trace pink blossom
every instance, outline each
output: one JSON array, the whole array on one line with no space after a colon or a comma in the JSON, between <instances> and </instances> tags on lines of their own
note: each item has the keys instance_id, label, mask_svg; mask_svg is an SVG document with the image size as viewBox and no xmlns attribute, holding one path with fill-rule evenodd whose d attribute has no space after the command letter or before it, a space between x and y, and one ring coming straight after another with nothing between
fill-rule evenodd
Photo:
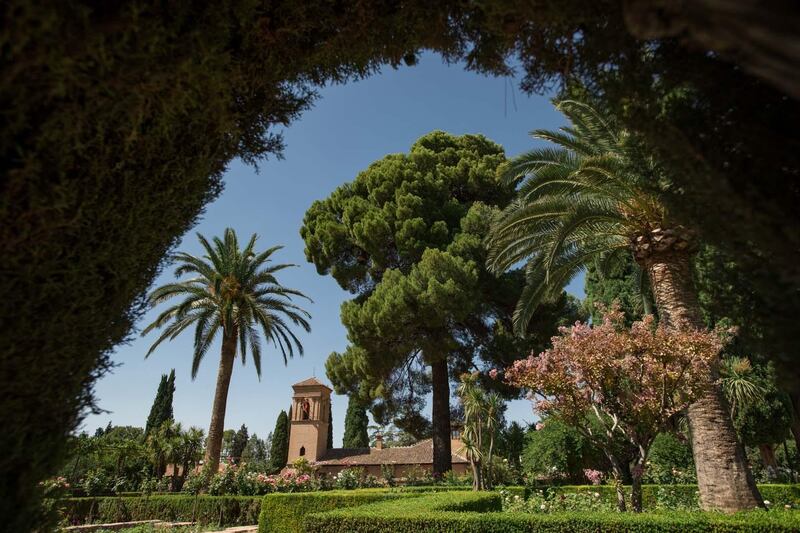
<instances>
[{"instance_id":1,"label":"pink blossom","mask_svg":"<svg viewBox=\"0 0 800 533\"><path fill-rule=\"evenodd\" d=\"M489 376L493 379L497 379L498 374L498 370L496 368L492 368L489 372Z\"/></svg>"},{"instance_id":2,"label":"pink blossom","mask_svg":"<svg viewBox=\"0 0 800 533\"><path fill-rule=\"evenodd\" d=\"M568 328L560 328L560 335L552 337L552 348L518 361L505 370L505 382L526 389L536 411L543 416L556 415L580 429L590 427L588 416L594 417L591 422L603 424L606 430L588 436L594 440L607 439L608 432L615 431L641 449L645 449L674 413L681 411L706 392L712 383L711 369L728 338L727 332L656 326L652 316L647 316L626 329L622 312L616 307L604 311L604 319L596 325L578 323Z\"/></svg>"},{"instance_id":3,"label":"pink blossom","mask_svg":"<svg viewBox=\"0 0 800 533\"><path fill-rule=\"evenodd\" d=\"M586 478L594 485L600 485L604 476L604 474L600 471L592 469L584 469L583 471Z\"/></svg>"}]
</instances>

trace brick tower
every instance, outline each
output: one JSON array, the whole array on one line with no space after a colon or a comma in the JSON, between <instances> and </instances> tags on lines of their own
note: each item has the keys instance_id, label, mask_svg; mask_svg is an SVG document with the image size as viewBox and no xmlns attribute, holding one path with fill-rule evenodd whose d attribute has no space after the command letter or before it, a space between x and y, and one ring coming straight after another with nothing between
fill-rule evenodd
<instances>
[{"instance_id":1,"label":"brick tower","mask_svg":"<svg viewBox=\"0 0 800 533\"><path fill-rule=\"evenodd\" d=\"M302 457L306 458L310 462L315 462L324 456L327 450L327 439L330 416L330 399L331 389L313 377L293 385L292 408L291 412L288 460L289 464Z\"/></svg>"}]
</instances>

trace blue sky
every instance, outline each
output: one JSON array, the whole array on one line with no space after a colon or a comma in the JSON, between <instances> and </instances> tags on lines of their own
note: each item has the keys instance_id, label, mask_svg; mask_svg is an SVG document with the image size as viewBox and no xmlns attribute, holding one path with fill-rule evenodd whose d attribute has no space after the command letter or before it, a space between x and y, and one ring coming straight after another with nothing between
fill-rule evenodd
<instances>
[{"instance_id":1,"label":"blue sky","mask_svg":"<svg viewBox=\"0 0 800 533\"><path fill-rule=\"evenodd\" d=\"M297 263L299 267L282 272L281 283L303 291L315 300L307 308L313 316L311 333L300 336L305 347L305 357L291 359L285 367L279 352L271 347L264 349L260 382L251 363L234 367L225 426L236 429L242 424L263 437L273 429L279 410L288 408L292 384L313 375L324 380L324 361L331 352L344 350L347 335L339 319L340 303L349 296L329 277L320 276L304 256L299 230L305 211L314 200L322 198L385 154L407 151L417 138L437 128L455 134L480 133L504 146L509 157L535 146L527 132L536 128L557 128L564 120L545 96L527 96L511 90L509 80L479 76L458 66L447 66L435 55L425 55L417 67L394 70L386 67L381 74L359 82L324 88L315 106L283 132L287 146L284 159L262 162L259 173L237 161L231 164L225 176L225 192L208 208L197 226L185 236L178 249L192 253L201 253L195 232L210 236L221 235L226 227L234 227L242 239L257 232L261 249L280 243L286 247L275 255L278 261ZM143 358L156 334L140 337L116 350L112 360L122 365L96 383L98 405L110 413L89 416L82 425L88 432L107 424L144 426L161 374L176 369L175 418L184 424L208 428L220 348L212 346L194 382L190 376L192 333L186 333L174 341L164 343L147 359ZM333 398L334 444L340 446L347 398L338 396ZM522 422L535 420L528 401L511 401L507 418ZM574 281L567 290L582 298L583 277ZM173 280L173 268L166 268L157 285ZM152 311L138 324L139 330L155 317Z\"/></svg>"}]
</instances>

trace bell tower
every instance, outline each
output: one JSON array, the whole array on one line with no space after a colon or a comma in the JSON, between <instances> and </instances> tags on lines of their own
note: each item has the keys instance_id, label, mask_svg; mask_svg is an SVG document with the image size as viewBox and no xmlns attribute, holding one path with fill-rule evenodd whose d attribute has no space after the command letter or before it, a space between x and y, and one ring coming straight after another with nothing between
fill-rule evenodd
<instances>
[{"instance_id":1,"label":"bell tower","mask_svg":"<svg viewBox=\"0 0 800 533\"><path fill-rule=\"evenodd\" d=\"M288 457L289 464L302 457L306 458L310 462L314 462L320 459L327 450L327 439L330 416L330 399L331 389L313 377L292 385L294 392L292 400Z\"/></svg>"}]
</instances>

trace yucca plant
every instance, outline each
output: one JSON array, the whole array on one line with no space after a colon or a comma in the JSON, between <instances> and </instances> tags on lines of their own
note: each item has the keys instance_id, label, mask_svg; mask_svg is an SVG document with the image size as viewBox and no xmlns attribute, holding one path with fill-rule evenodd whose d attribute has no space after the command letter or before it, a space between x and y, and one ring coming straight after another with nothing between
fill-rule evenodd
<instances>
[{"instance_id":1,"label":"yucca plant","mask_svg":"<svg viewBox=\"0 0 800 533\"><path fill-rule=\"evenodd\" d=\"M656 185L664 176L658 164L631 135L588 104L571 99L556 103L572 124L557 131L535 130L532 137L551 142L556 146L527 152L512 160L505 172L505 179L518 185L516 198L495 221L489 244L488 265L496 273L525 261L526 284L514 314L515 329L523 333L538 305L556 294L591 262L601 266L630 253L649 281L662 325L679 328L704 328L692 277L691 260L697 246L696 232L678 223L661 202ZM702 506L733 512L762 505L719 387L715 389L688 409Z\"/></svg>"},{"instance_id":2,"label":"yucca plant","mask_svg":"<svg viewBox=\"0 0 800 533\"><path fill-rule=\"evenodd\" d=\"M296 265L286 264L271 264L271 256L283 247L277 245L262 252L255 252L257 235L253 234L244 248L240 248L235 231L227 228L223 240L215 237L211 243L202 234L197 236L206 253L201 258L181 251L172 258L179 264L174 273L177 278L189 274L192 278L158 287L149 296L149 302L153 307L179 296L184 299L166 309L143 332L143 336L157 328L164 329L148 351L147 357L165 340L172 340L189 327L194 327L194 348L191 374L194 379L202 361L217 335L221 333L221 354L204 463L215 474L219 464L227 399L235 358L238 350L244 365L249 351L257 376L261 376L261 335L280 349L285 365L296 351L302 356L302 344L292 331L290 323L310 332L310 314L292 302L293 297L308 298L299 291L281 286L275 276L277 272Z\"/></svg>"},{"instance_id":3,"label":"yucca plant","mask_svg":"<svg viewBox=\"0 0 800 533\"><path fill-rule=\"evenodd\" d=\"M764 391L758 381L751 363L746 357L734 357L724 358L721 368L720 384L730 404L731 415L734 419L740 407L762 400Z\"/></svg>"}]
</instances>

